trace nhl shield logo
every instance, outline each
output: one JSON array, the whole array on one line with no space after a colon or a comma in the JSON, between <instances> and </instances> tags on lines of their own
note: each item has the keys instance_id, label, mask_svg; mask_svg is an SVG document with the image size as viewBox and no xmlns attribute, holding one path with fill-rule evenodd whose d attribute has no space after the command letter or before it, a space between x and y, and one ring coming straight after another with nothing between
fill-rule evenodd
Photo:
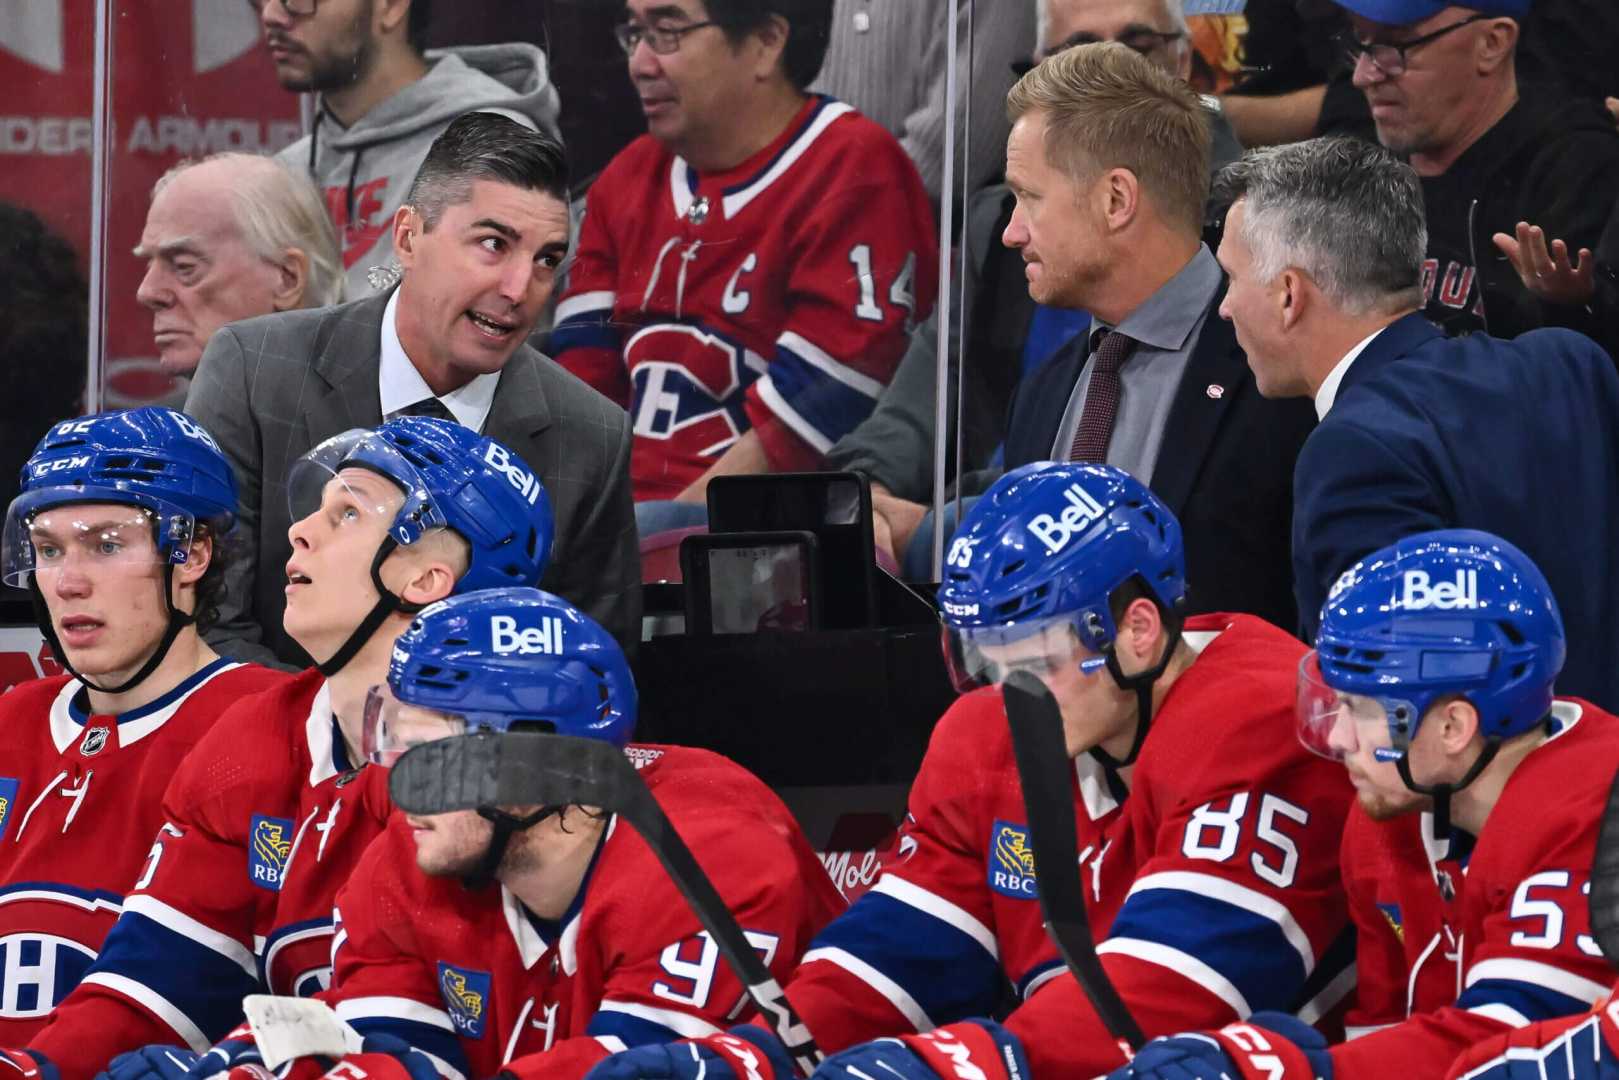
<instances>
[{"instance_id":1,"label":"nhl shield logo","mask_svg":"<svg viewBox=\"0 0 1619 1080\"><path fill-rule=\"evenodd\" d=\"M491 985L491 974L439 962L438 966L439 986L442 998L457 1034L464 1038L477 1039L483 1037Z\"/></svg>"},{"instance_id":2,"label":"nhl shield logo","mask_svg":"<svg viewBox=\"0 0 1619 1080\"><path fill-rule=\"evenodd\" d=\"M1005 896L1020 899L1034 899L1037 895L1034 876L1034 853L1030 845L1027 826L995 820L993 824L989 856L988 883L993 890Z\"/></svg>"},{"instance_id":3,"label":"nhl shield logo","mask_svg":"<svg viewBox=\"0 0 1619 1080\"><path fill-rule=\"evenodd\" d=\"M79 752L86 757L98 754L106 745L110 736L110 729L104 726L97 726L87 730L80 744Z\"/></svg>"}]
</instances>

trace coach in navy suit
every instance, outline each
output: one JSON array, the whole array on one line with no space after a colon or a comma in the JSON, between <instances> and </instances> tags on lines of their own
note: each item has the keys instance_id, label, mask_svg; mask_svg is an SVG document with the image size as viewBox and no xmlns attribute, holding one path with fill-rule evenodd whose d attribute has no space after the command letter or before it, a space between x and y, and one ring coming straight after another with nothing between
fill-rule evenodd
<instances>
[{"instance_id":1,"label":"coach in navy suit","mask_svg":"<svg viewBox=\"0 0 1619 1080\"><path fill-rule=\"evenodd\" d=\"M1232 319L1262 393L1269 397L1313 396L1321 420L1299 456L1294 479L1293 567L1300 612L1312 637L1322 603L1337 578L1363 555L1416 532L1447 527L1475 528L1498 534L1527 552L1550 581L1568 629L1568 657L1558 689L1614 710L1619 701L1619 379L1607 354L1587 337L1565 330L1537 330L1509 342L1478 335L1448 341L1419 315L1426 232L1420 184L1411 169L1380 148L1348 139L1323 139L1252 153L1222 178L1235 198L1219 256L1232 281L1221 313Z\"/></svg>"}]
</instances>

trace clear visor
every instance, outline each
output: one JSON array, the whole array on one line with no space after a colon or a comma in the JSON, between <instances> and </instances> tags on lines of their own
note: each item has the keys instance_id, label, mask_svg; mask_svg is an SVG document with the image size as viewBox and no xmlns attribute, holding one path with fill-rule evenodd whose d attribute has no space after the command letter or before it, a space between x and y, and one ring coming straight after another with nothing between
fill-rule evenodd
<instances>
[{"instance_id":1,"label":"clear visor","mask_svg":"<svg viewBox=\"0 0 1619 1080\"><path fill-rule=\"evenodd\" d=\"M1327 684L1320 670L1318 653L1312 649L1300 662L1296 710L1300 742L1309 750L1331 760L1340 761L1363 751L1369 752L1378 761L1395 761L1404 757L1416 711L1412 704L1401 699L1376 697L1339 692Z\"/></svg>"},{"instance_id":2,"label":"clear visor","mask_svg":"<svg viewBox=\"0 0 1619 1080\"><path fill-rule=\"evenodd\" d=\"M196 522L187 514L172 514L162 517L138 506L100 503L73 504L32 511L19 499L7 515L0 539L0 580L13 587L26 587L32 577L38 576L43 584L64 574L105 569L125 574L155 572L169 561L163 550L176 552L175 562L183 561L191 545ZM158 545L158 530L162 531L166 546Z\"/></svg>"},{"instance_id":3,"label":"clear visor","mask_svg":"<svg viewBox=\"0 0 1619 1080\"><path fill-rule=\"evenodd\" d=\"M401 755L416 745L466 733L469 727L465 717L399 702L386 684L371 687L366 700L362 738L362 751L369 763L391 768Z\"/></svg>"},{"instance_id":4,"label":"clear visor","mask_svg":"<svg viewBox=\"0 0 1619 1080\"><path fill-rule=\"evenodd\" d=\"M298 522L321 510L331 514L353 513L383 519L390 528L404 503L406 489L416 482L417 470L399 451L373 432L357 429L331 437L298 459L289 470L287 487L290 521Z\"/></svg>"},{"instance_id":5,"label":"clear visor","mask_svg":"<svg viewBox=\"0 0 1619 1080\"><path fill-rule=\"evenodd\" d=\"M980 687L1002 684L1012 671L1025 670L1040 678L1055 694L1062 683L1073 678L1093 676L1106 666L1105 658L1084 647L1075 615L1063 615L1006 626L963 628L945 626L943 633L944 649L953 684L961 694Z\"/></svg>"}]
</instances>

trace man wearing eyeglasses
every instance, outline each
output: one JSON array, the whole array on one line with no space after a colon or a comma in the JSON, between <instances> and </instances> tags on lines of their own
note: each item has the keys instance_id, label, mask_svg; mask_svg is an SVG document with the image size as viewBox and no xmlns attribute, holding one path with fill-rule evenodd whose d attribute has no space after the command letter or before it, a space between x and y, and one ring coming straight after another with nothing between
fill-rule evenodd
<instances>
[{"instance_id":1,"label":"man wearing eyeglasses","mask_svg":"<svg viewBox=\"0 0 1619 1080\"><path fill-rule=\"evenodd\" d=\"M818 468L826 449L868 414L900 359L910 327L931 310L937 262L932 212L917 170L893 136L842 102L806 92L825 55L832 0L628 0L618 35L649 131L618 154L591 188L570 287L557 310L552 352L569 370L630 410L634 434L631 470L641 535L704 522L707 482L720 474L801 471Z\"/></svg>"},{"instance_id":2,"label":"man wearing eyeglasses","mask_svg":"<svg viewBox=\"0 0 1619 1080\"><path fill-rule=\"evenodd\" d=\"M1531 222L1572 250L1595 249L1619 191L1619 138L1610 119L1594 103L1556 96L1548 89L1521 89L1515 68L1521 21L1530 14L1531 0L1482 0L1469 8L1431 0L1336 0L1350 15L1351 29L1343 42L1356 86L1368 101L1379 142L1408 160L1421 179L1430 236L1423 274L1426 316L1451 336L1481 331L1506 339L1547 324L1594 331L1590 312L1540 298L1523 283L1508 256L1517 254L1519 222Z\"/></svg>"},{"instance_id":3,"label":"man wearing eyeglasses","mask_svg":"<svg viewBox=\"0 0 1619 1080\"><path fill-rule=\"evenodd\" d=\"M456 117L475 110L496 112L557 137L558 96L550 81L545 53L529 43L511 43L426 51L432 0L246 0L259 18L264 42L283 90L318 95L312 131L277 155L283 163L310 176L322 192L340 239L349 300L369 296L389 280L371 275L372 268L393 266L392 221L432 143Z\"/></svg>"}]
</instances>

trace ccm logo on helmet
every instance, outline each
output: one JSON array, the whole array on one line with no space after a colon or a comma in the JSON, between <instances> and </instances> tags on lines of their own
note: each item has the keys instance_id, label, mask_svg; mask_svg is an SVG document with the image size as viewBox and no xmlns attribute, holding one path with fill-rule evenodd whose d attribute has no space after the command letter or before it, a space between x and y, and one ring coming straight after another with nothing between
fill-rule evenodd
<instances>
[{"instance_id":1,"label":"ccm logo on helmet","mask_svg":"<svg viewBox=\"0 0 1619 1080\"><path fill-rule=\"evenodd\" d=\"M519 627L516 617L497 614L490 619L491 647L497 655L510 655L561 654L563 647L563 625L561 619L555 616L542 618L538 627Z\"/></svg>"},{"instance_id":2,"label":"ccm logo on helmet","mask_svg":"<svg viewBox=\"0 0 1619 1080\"><path fill-rule=\"evenodd\" d=\"M1106 514L1105 508L1076 483L1068 486L1062 493L1069 505L1063 508L1058 515L1042 514L1036 516L1028 523L1027 530L1045 545L1048 554L1056 554L1064 548L1076 533L1083 531Z\"/></svg>"},{"instance_id":3,"label":"ccm logo on helmet","mask_svg":"<svg viewBox=\"0 0 1619 1080\"><path fill-rule=\"evenodd\" d=\"M71 457L48 462L35 466L32 471L32 475L37 478L57 471L82 469L90 467L91 458L87 455L76 455Z\"/></svg>"},{"instance_id":4,"label":"ccm logo on helmet","mask_svg":"<svg viewBox=\"0 0 1619 1080\"><path fill-rule=\"evenodd\" d=\"M538 479L519 465L512 461L509 452L498 444L491 443L486 447L484 459L491 467L504 474L510 483L529 504L533 505L537 502L541 489Z\"/></svg>"},{"instance_id":5,"label":"ccm logo on helmet","mask_svg":"<svg viewBox=\"0 0 1619 1080\"><path fill-rule=\"evenodd\" d=\"M1430 585L1430 574L1421 570L1410 570L1403 575L1402 608L1408 611L1426 610L1432 608L1442 610L1474 609L1478 607L1477 570L1457 570L1454 581L1441 581Z\"/></svg>"}]
</instances>

